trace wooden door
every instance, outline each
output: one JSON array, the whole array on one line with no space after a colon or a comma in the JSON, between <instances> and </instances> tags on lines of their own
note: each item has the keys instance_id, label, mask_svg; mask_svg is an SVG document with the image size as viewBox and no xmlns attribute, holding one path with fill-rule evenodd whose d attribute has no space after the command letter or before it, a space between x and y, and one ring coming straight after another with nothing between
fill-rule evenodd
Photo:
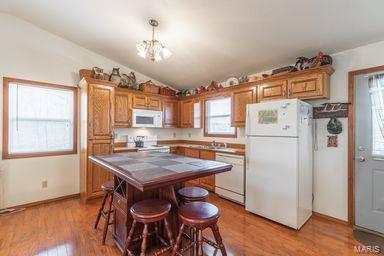
<instances>
[{"instance_id":1,"label":"wooden door","mask_svg":"<svg viewBox=\"0 0 384 256\"><path fill-rule=\"evenodd\" d=\"M266 83L259 85L258 92L258 102L261 102L270 100L287 98L287 93L286 95L287 87L287 81L285 80L277 80L279 81L275 81Z\"/></svg>"},{"instance_id":2,"label":"wooden door","mask_svg":"<svg viewBox=\"0 0 384 256\"><path fill-rule=\"evenodd\" d=\"M161 99L157 97L150 96L148 97L147 98L147 107L148 109L161 111Z\"/></svg>"},{"instance_id":3,"label":"wooden door","mask_svg":"<svg viewBox=\"0 0 384 256\"><path fill-rule=\"evenodd\" d=\"M88 115L89 129L89 134L88 139L111 139L113 136L113 129L114 107L114 87L102 85L92 84L89 87Z\"/></svg>"},{"instance_id":4,"label":"wooden door","mask_svg":"<svg viewBox=\"0 0 384 256\"><path fill-rule=\"evenodd\" d=\"M130 127L131 125L131 108L130 104L131 98L129 93L125 92L120 92L116 91L115 94L115 112L114 123L116 127Z\"/></svg>"},{"instance_id":5,"label":"wooden door","mask_svg":"<svg viewBox=\"0 0 384 256\"><path fill-rule=\"evenodd\" d=\"M147 96L139 94L133 94L132 97L132 108L137 109L146 109L147 107Z\"/></svg>"},{"instance_id":6,"label":"wooden door","mask_svg":"<svg viewBox=\"0 0 384 256\"><path fill-rule=\"evenodd\" d=\"M231 126L236 127L243 127L245 126L246 116L246 106L249 104L255 103L256 101L256 91L255 87L250 87L252 88L241 89L243 90L234 91L232 97L232 113Z\"/></svg>"},{"instance_id":7,"label":"wooden door","mask_svg":"<svg viewBox=\"0 0 384 256\"><path fill-rule=\"evenodd\" d=\"M308 75L291 79L288 80L288 98L294 98L307 99L317 97L323 95L325 87L324 85L325 85L323 81L323 74L310 74L312 75Z\"/></svg>"},{"instance_id":8,"label":"wooden door","mask_svg":"<svg viewBox=\"0 0 384 256\"><path fill-rule=\"evenodd\" d=\"M180 102L180 127L185 128L193 128L193 101L191 100L185 100Z\"/></svg>"},{"instance_id":9,"label":"wooden door","mask_svg":"<svg viewBox=\"0 0 384 256\"><path fill-rule=\"evenodd\" d=\"M163 127L169 128L170 127L177 127L178 121L178 101L174 100L165 100L163 103Z\"/></svg>"},{"instance_id":10,"label":"wooden door","mask_svg":"<svg viewBox=\"0 0 384 256\"><path fill-rule=\"evenodd\" d=\"M211 191L214 191L215 189L215 175L210 175L212 176L208 176L200 178L200 186L207 189ZM215 160L215 152L213 151L207 151L201 150L200 153L200 157L201 159L210 160Z\"/></svg>"},{"instance_id":11,"label":"wooden door","mask_svg":"<svg viewBox=\"0 0 384 256\"><path fill-rule=\"evenodd\" d=\"M101 185L112 178L112 174L104 169L88 160L87 183L87 198L100 195L102 194ZM113 150L112 149L112 140L88 140L88 156L94 156L108 154L112 154Z\"/></svg>"}]
</instances>

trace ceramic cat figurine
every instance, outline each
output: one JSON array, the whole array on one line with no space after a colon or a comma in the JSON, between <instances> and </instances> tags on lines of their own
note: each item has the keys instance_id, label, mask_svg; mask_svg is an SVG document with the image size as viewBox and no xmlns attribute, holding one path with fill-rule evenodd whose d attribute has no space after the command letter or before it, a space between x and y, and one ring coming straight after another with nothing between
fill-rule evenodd
<instances>
[{"instance_id":1,"label":"ceramic cat figurine","mask_svg":"<svg viewBox=\"0 0 384 256\"><path fill-rule=\"evenodd\" d=\"M93 67L93 69L92 69L94 73L93 76L94 79L97 79L104 80L104 76L103 69L98 67Z\"/></svg>"},{"instance_id":2,"label":"ceramic cat figurine","mask_svg":"<svg viewBox=\"0 0 384 256\"><path fill-rule=\"evenodd\" d=\"M108 79L112 82L117 83L115 84L120 84L121 80L121 76L120 73L119 68L113 68L112 72L110 76L110 79Z\"/></svg>"}]
</instances>

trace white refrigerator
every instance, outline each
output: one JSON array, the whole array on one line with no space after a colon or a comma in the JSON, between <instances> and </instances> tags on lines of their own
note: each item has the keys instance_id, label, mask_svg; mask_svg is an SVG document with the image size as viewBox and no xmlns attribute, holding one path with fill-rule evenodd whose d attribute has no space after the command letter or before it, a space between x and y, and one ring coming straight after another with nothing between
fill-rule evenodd
<instances>
[{"instance_id":1,"label":"white refrigerator","mask_svg":"<svg viewBox=\"0 0 384 256\"><path fill-rule=\"evenodd\" d=\"M313 166L312 105L296 99L287 99L247 105L246 130L246 210L298 230L310 217L312 213L312 178Z\"/></svg>"}]
</instances>

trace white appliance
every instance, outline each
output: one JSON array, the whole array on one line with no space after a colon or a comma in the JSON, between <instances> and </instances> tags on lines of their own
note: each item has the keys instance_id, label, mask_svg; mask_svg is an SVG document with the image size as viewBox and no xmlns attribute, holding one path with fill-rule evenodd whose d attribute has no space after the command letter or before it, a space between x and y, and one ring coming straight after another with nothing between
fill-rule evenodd
<instances>
[{"instance_id":1,"label":"white appliance","mask_svg":"<svg viewBox=\"0 0 384 256\"><path fill-rule=\"evenodd\" d=\"M235 155L220 153L216 153L216 161L231 164L233 167L231 171L222 173L215 175L215 193L222 197L241 204L244 204L245 194L245 173L244 156Z\"/></svg>"},{"instance_id":2,"label":"white appliance","mask_svg":"<svg viewBox=\"0 0 384 256\"><path fill-rule=\"evenodd\" d=\"M163 114L162 111L147 110L137 109L133 109L132 112L132 127L143 127L141 128L150 127L157 128L162 127L162 118Z\"/></svg>"},{"instance_id":3,"label":"white appliance","mask_svg":"<svg viewBox=\"0 0 384 256\"><path fill-rule=\"evenodd\" d=\"M312 213L312 181L313 159L312 136L312 105L296 99L287 99L247 105L246 132L246 210L293 228L298 229L309 219Z\"/></svg>"},{"instance_id":4,"label":"white appliance","mask_svg":"<svg viewBox=\"0 0 384 256\"><path fill-rule=\"evenodd\" d=\"M138 136L141 137L142 137L143 143L144 144L143 147L137 148L138 151L145 151L160 152L169 153L170 151L170 147L168 146L157 145L157 137L155 134L154 136ZM133 136L127 135L127 146L130 147L135 147L135 139L137 136Z\"/></svg>"}]
</instances>

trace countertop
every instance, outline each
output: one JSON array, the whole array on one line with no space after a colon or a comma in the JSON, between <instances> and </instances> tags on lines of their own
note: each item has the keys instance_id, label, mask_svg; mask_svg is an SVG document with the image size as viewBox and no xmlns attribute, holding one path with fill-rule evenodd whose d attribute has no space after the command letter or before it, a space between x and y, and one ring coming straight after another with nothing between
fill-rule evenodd
<instances>
[{"instance_id":1,"label":"countertop","mask_svg":"<svg viewBox=\"0 0 384 256\"><path fill-rule=\"evenodd\" d=\"M245 155L245 149L237 148L217 148L213 149L203 145L194 144L182 143L160 143L157 145L168 146L171 148L179 147L195 149L201 150L218 152L223 153L239 155ZM135 152L139 149L135 147L114 147L113 151L116 153L125 152Z\"/></svg>"},{"instance_id":2,"label":"countertop","mask_svg":"<svg viewBox=\"0 0 384 256\"><path fill-rule=\"evenodd\" d=\"M102 167L123 179L131 185L142 191L159 188L194 179L232 170L232 165L215 161L192 158L173 154L154 152L129 152L127 153L118 153L109 155L95 156L90 156L89 159L94 163Z\"/></svg>"}]
</instances>

